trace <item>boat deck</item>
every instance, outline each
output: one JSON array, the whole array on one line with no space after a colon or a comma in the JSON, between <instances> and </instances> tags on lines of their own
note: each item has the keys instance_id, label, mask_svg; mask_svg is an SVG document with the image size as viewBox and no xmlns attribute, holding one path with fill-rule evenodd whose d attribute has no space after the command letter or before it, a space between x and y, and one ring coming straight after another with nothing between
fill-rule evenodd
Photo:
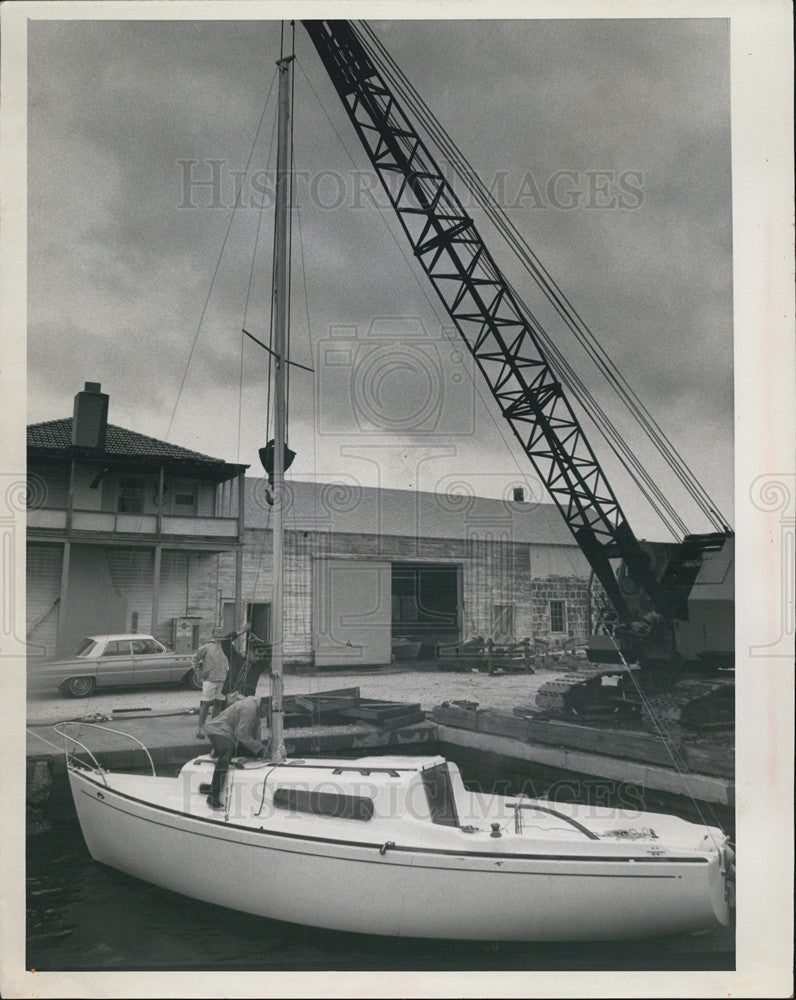
<instances>
[{"instance_id":1,"label":"boat deck","mask_svg":"<svg viewBox=\"0 0 796 1000\"><path fill-rule=\"evenodd\" d=\"M175 812L220 823L297 835L311 823L312 835L334 841L356 839L379 844L397 841L421 850L434 848L471 854L486 851L504 855L535 853L557 856L648 860L653 857L708 851L723 839L720 831L695 825L675 816L466 791L456 766L449 765L455 811L442 823L432 817L422 775L444 764L443 757L379 757L348 759L293 760L280 765L262 761L240 761L228 771L224 810L215 810L206 802L215 762L209 755L188 762L177 777L158 777L137 773L90 773L95 782L121 794ZM316 803L325 796L342 815L322 814ZM317 797L310 807L308 796ZM294 801L304 795L305 803Z\"/></svg>"}]
</instances>

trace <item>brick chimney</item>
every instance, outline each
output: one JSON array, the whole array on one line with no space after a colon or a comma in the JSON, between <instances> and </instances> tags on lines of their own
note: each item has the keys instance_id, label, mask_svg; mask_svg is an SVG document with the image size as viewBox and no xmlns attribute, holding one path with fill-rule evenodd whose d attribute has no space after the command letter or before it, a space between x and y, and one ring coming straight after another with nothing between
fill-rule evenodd
<instances>
[{"instance_id":1,"label":"brick chimney","mask_svg":"<svg viewBox=\"0 0 796 1000\"><path fill-rule=\"evenodd\" d=\"M78 448L99 451L105 450L109 396L101 391L101 383L86 382L84 390L76 394L74 401L72 433L72 445Z\"/></svg>"}]
</instances>

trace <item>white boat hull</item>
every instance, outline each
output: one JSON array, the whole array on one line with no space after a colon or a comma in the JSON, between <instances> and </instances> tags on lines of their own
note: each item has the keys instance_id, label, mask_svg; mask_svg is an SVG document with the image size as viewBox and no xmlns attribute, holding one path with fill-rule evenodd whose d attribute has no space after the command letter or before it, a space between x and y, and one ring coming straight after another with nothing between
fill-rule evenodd
<instances>
[{"instance_id":1,"label":"white boat hull","mask_svg":"<svg viewBox=\"0 0 796 1000\"><path fill-rule=\"evenodd\" d=\"M156 885L204 901L269 918L339 930L382 935L485 940L565 940L629 938L714 929L728 922L723 880L718 859L675 858L611 856L520 854L384 846L361 839L348 841L268 829L266 819L259 828L224 820L223 814L202 816L169 808L113 789L113 776L70 770L70 781L80 823L90 853L98 861ZM175 779L150 778L157 783Z\"/></svg>"}]
</instances>

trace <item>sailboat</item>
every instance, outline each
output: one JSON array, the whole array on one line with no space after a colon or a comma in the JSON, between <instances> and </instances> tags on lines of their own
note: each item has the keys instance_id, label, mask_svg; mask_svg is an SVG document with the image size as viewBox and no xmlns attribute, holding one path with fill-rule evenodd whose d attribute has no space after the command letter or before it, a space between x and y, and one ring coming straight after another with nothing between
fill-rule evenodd
<instances>
[{"instance_id":1,"label":"sailboat","mask_svg":"<svg viewBox=\"0 0 796 1000\"><path fill-rule=\"evenodd\" d=\"M195 899L268 918L363 934L474 940L601 940L715 930L729 923L728 877L733 853L723 831L670 816L467 791L457 766L441 756L374 756L356 759L290 759L285 754L282 721L282 488L285 454L285 427L287 224L289 208L291 57L279 59L279 127L274 304L275 434L273 452L274 625L271 673L258 681L258 696L270 685L271 728L268 760L238 760L227 776L222 811L212 809L206 797L215 762L205 754L186 762L177 777L105 771L81 742L87 760L67 754L69 781L83 835L93 859L132 876Z\"/></svg>"}]
</instances>

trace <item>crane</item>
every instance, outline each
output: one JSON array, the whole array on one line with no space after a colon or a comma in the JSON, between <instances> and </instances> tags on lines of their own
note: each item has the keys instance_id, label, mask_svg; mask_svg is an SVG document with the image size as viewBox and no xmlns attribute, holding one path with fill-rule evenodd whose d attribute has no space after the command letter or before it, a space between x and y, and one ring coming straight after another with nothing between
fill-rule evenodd
<instances>
[{"instance_id":1,"label":"crane","mask_svg":"<svg viewBox=\"0 0 796 1000\"><path fill-rule=\"evenodd\" d=\"M678 648L675 624L689 620L688 597L702 568L704 553L721 551L730 531L688 536L678 545L642 544L634 534L556 374L548 360L539 329L496 264L470 217L350 21L302 21L396 214L412 250L489 387L500 410L558 508L613 607L626 650L643 665L663 665L686 659ZM618 575L610 560L622 561Z\"/></svg>"}]
</instances>

